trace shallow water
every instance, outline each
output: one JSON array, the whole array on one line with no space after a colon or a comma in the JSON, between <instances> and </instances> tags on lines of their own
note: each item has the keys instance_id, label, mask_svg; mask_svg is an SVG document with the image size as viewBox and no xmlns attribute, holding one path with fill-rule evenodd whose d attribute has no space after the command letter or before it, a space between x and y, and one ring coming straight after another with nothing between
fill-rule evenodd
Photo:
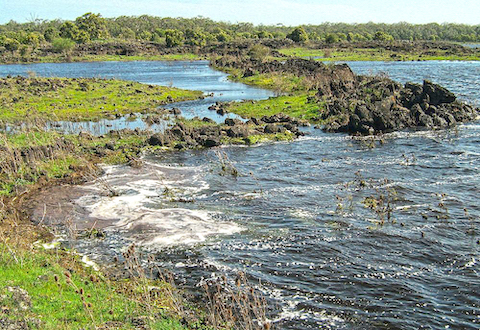
<instances>
[{"instance_id":1,"label":"shallow water","mask_svg":"<svg viewBox=\"0 0 480 330\"><path fill-rule=\"evenodd\" d=\"M81 77L111 78L137 81L143 83L154 84L192 90L201 90L207 95L214 94L202 100L188 101L175 104L174 106L182 109L182 116L189 119L196 116L201 118L206 116L218 122L222 122L228 117L237 118L235 114L230 114L226 117L218 115L215 111L208 110L208 107L216 102L223 102L256 99L265 99L274 95L273 92L256 88L242 84L228 81L227 74L210 69L208 61L180 61L172 62L150 61L140 61L136 62L100 62L78 63L49 63L18 65L0 65L0 76L33 75L44 77L68 77L72 78ZM97 122L61 122L49 123L48 128L68 133L77 133L83 131L87 131L97 135L104 134L113 129L149 129L153 131L163 131L169 122L149 125L143 120L145 116L140 115L133 120L128 117L110 120L101 120ZM170 109L172 105L164 107Z\"/></svg>"},{"instance_id":2,"label":"shallow water","mask_svg":"<svg viewBox=\"0 0 480 330\"><path fill-rule=\"evenodd\" d=\"M278 329L477 329L480 318L479 234L480 230L480 124L476 122L456 129L430 132L412 131L388 134L378 140L354 139L342 134L329 134L316 130L306 130L309 135L291 143L272 143L251 147L225 147L217 150L187 151L146 157L143 168L119 166L107 167L105 176L84 186L58 192L72 208L70 217L73 221L100 224L108 232L105 240L80 240L75 243L79 250L97 260L109 260L133 241L151 254L161 266L176 270L179 282L191 288L201 280L223 271L232 279L238 270L244 271L273 307L271 317ZM428 79L446 86L474 103L480 100L478 85L478 63L452 62L352 63L353 71L374 73L387 70L391 78L418 82ZM365 202L375 199L385 203L374 210L365 207ZM241 175L235 176L222 170L222 164L237 168ZM109 197L104 192L113 188L119 196ZM48 208L55 214L53 201Z\"/></svg>"}]
</instances>

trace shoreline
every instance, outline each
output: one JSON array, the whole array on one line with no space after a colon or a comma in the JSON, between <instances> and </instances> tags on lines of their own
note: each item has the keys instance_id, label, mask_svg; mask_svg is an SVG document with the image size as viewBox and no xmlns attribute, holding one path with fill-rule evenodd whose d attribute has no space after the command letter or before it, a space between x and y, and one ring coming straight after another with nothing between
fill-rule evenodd
<instances>
[{"instance_id":1,"label":"shoreline","mask_svg":"<svg viewBox=\"0 0 480 330\"><path fill-rule=\"evenodd\" d=\"M94 137L84 134L75 138L80 140L83 153L75 153L76 156L81 155L86 157L88 162L90 157L91 162L64 164L60 177L52 179L45 179L46 174L39 173L40 177L45 177L43 181L39 183L38 190L49 185L65 184L69 182L85 182L86 178L94 174L95 164L109 157L113 163L128 163L132 166L141 166L141 154L146 151L157 150L162 153L166 146L171 150L180 150L190 148L219 146L227 142L234 143L252 144L258 142L256 134L250 134L261 126L264 133L274 135L266 137L276 139L276 134L285 134L287 130L294 134L295 128L300 122L293 124L293 118L281 116L277 113L261 119L261 125L255 122L261 116L256 116L248 126L242 123L233 120L222 127L212 128L212 123L200 118L192 122L181 122L176 124L167 135L152 134L145 132L136 132L118 131L102 137ZM65 141L65 136L59 135L47 137L44 144L34 148L26 142L26 148L18 148L19 153L23 151L26 157L37 157L40 152L45 156L51 146L54 152L59 152L59 157L51 154L52 159L66 159L62 152L71 152L76 145ZM9 210L2 207L1 211L11 212L11 229L26 225L29 230L36 227L29 223L25 213L16 209L23 198L28 198L28 193L18 190L16 196L11 196L12 200L4 199L2 204L14 208ZM9 243L2 246L9 264L15 264L13 256L8 250ZM30 237L30 241L24 242L28 249L32 249L31 244L34 237ZM67 280L69 276L65 275L64 280L64 288L70 288ZM32 141L38 141L38 135L31 134ZM286 124L292 124L291 129L286 128ZM295 137L284 135L288 140ZM88 319L88 308L84 310ZM231 140L223 140L226 135ZM222 105L218 105L219 109L213 110L221 110ZM21 229L18 231L23 232L28 229ZM5 221L3 225L9 225Z\"/></svg>"}]
</instances>

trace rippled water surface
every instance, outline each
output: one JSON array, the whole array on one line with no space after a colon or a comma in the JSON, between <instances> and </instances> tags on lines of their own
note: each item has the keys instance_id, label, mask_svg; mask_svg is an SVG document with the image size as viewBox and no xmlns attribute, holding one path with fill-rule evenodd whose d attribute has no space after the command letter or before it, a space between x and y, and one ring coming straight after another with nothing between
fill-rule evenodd
<instances>
[{"instance_id":1,"label":"rippled water surface","mask_svg":"<svg viewBox=\"0 0 480 330\"><path fill-rule=\"evenodd\" d=\"M480 124L476 122L450 130L429 132L413 131L388 134L381 139L354 139L342 134L330 134L308 129L308 135L290 143L272 143L251 147L226 147L215 150L177 152L145 157L145 166L138 168L119 166L107 167L105 176L78 189L69 203L72 207L70 217L79 223L85 221L101 225L108 233L104 240L78 242L78 249L99 260L109 259L131 242L135 242L154 255L162 266L175 269L180 281L192 286L215 273L224 272L232 279L239 270L245 271L251 281L267 297L272 309L271 317L278 329L475 329L479 328L480 282L479 270L480 228ZM420 82L428 79L446 86L469 102L476 103L480 100L477 62L397 62L391 63L352 63L353 70L362 73L386 72L395 80ZM130 79L153 83L167 82L159 72L158 81L144 63L107 64L129 74ZM120 195L108 198L103 192L113 187ZM145 66L147 72L131 69L131 65ZM231 175L229 168L236 168L241 175ZM211 91L206 80L204 90ZM66 196L73 188L64 188ZM185 64L172 62L173 67Z\"/></svg>"}]
</instances>

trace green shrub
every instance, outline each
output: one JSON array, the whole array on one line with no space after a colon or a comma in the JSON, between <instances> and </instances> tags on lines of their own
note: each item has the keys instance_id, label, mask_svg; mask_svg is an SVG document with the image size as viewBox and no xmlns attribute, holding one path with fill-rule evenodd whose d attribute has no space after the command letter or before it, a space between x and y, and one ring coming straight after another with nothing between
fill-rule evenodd
<instances>
[{"instance_id":1,"label":"green shrub","mask_svg":"<svg viewBox=\"0 0 480 330\"><path fill-rule=\"evenodd\" d=\"M57 53L67 53L71 51L74 47L76 43L72 40L67 38L55 38L52 43L53 51Z\"/></svg>"}]
</instances>

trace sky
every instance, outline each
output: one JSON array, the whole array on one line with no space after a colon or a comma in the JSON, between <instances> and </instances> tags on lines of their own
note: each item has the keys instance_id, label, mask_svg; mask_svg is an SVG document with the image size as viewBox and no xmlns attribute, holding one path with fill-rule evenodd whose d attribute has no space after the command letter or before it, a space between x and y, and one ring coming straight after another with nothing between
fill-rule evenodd
<instances>
[{"instance_id":1,"label":"sky","mask_svg":"<svg viewBox=\"0 0 480 330\"><path fill-rule=\"evenodd\" d=\"M36 19L55 19L72 20L88 12L99 13L104 17L133 16L139 16L145 14L162 17L192 17L201 16L210 18L216 21L223 21L232 23L243 22L250 22L256 24L281 24L289 26L296 26L304 24L317 24L328 22L363 23L367 22L386 23L406 22L411 23L462 23L476 25L480 24L480 0L368 0L186 0L4 0L0 0L0 25L12 20L22 23Z\"/></svg>"}]
</instances>

